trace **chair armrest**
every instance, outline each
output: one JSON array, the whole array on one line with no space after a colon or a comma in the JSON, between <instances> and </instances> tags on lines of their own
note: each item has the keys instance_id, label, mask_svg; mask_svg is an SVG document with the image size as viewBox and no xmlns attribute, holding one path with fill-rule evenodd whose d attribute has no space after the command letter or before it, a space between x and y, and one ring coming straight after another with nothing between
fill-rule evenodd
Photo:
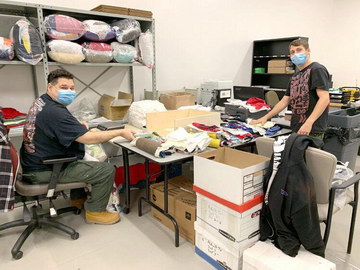
<instances>
[{"instance_id":1,"label":"chair armrest","mask_svg":"<svg viewBox=\"0 0 360 270\"><path fill-rule=\"evenodd\" d=\"M48 187L47 197L50 198L53 196L56 188L60 173L64 163L67 163L72 162L77 160L77 156L57 156L53 157L49 157L42 160L43 164L48 165L53 165L52 173Z\"/></svg>"},{"instance_id":2,"label":"chair armrest","mask_svg":"<svg viewBox=\"0 0 360 270\"><path fill-rule=\"evenodd\" d=\"M349 179L345 181L341 184L336 184L331 187L331 189L335 189L335 190L339 189L343 189L347 188L352 185L358 182L359 182L360 178L360 172L357 172L354 176Z\"/></svg>"},{"instance_id":3,"label":"chair armrest","mask_svg":"<svg viewBox=\"0 0 360 270\"><path fill-rule=\"evenodd\" d=\"M42 160L43 164L48 165L54 164L65 163L72 162L77 160L77 157L75 156L57 156L55 157L49 157Z\"/></svg>"}]
</instances>

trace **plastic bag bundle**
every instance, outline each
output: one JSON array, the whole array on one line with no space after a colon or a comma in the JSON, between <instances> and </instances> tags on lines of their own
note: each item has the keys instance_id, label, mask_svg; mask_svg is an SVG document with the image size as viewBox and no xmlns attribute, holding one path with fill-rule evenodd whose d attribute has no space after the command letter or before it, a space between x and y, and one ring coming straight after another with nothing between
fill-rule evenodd
<instances>
[{"instance_id":1,"label":"plastic bag bundle","mask_svg":"<svg viewBox=\"0 0 360 270\"><path fill-rule=\"evenodd\" d=\"M90 99L85 97L80 100L76 99L74 102L67 106L68 109L71 113L79 122L84 121L88 122L96 117L96 112L95 108Z\"/></svg>"},{"instance_id":2,"label":"plastic bag bundle","mask_svg":"<svg viewBox=\"0 0 360 270\"><path fill-rule=\"evenodd\" d=\"M85 38L92 41L101 41L101 42L110 40L114 38L115 38L115 33L110 25L102 21L96 20L84 20L83 23L85 27L86 31L84 35Z\"/></svg>"},{"instance_id":3,"label":"plastic bag bundle","mask_svg":"<svg viewBox=\"0 0 360 270\"><path fill-rule=\"evenodd\" d=\"M11 29L10 34L11 39L14 44L15 53L18 59L25 62L30 64L35 65L42 60L43 56L43 52L41 40L39 33L31 22L24 18L17 21Z\"/></svg>"},{"instance_id":4,"label":"plastic bag bundle","mask_svg":"<svg viewBox=\"0 0 360 270\"><path fill-rule=\"evenodd\" d=\"M117 42L113 42L112 41L111 46L113 53L113 57L116 62L123 63L130 63L137 60L138 56L137 51L133 46L126 44L121 44Z\"/></svg>"},{"instance_id":5,"label":"plastic bag bundle","mask_svg":"<svg viewBox=\"0 0 360 270\"><path fill-rule=\"evenodd\" d=\"M134 102L132 103L129 109L129 114L128 116L129 120L129 124L140 129L146 126L146 113L167 111L164 105L158 101L156 100L142 100L144 101L140 101Z\"/></svg>"},{"instance_id":6,"label":"plastic bag bundle","mask_svg":"<svg viewBox=\"0 0 360 270\"><path fill-rule=\"evenodd\" d=\"M132 41L139 37L141 32L140 23L137 21L133 19L125 19L113 23L111 24L116 34L116 38L118 42L123 43L127 43Z\"/></svg>"},{"instance_id":7,"label":"plastic bag bundle","mask_svg":"<svg viewBox=\"0 0 360 270\"><path fill-rule=\"evenodd\" d=\"M54 39L63 40L76 40L83 36L86 31L84 24L80 21L72 17L64 15L54 14L45 17L44 21L45 31L48 36Z\"/></svg>"},{"instance_id":8,"label":"plastic bag bundle","mask_svg":"<svg viewBox=\"0 0 360 270\"><path fill-rule=\"evenodd\" d=\"M12 60L14 57L14 46L12 40L2 37L0 37L0 60Z\"/></svg>"},{"instance_id":9,"label":"plastic bag bundle","mask_svg":"<svg viewBox=\"0 0 360 270\"><path fill-rule=\"evenodd\" d=\"M85 60L88 62L93 63L105 63L109 62L113 59L113 55L111 46L110 45L106 43L90 42L86 42L81 45L84 49L83 52L85 56Z\"/></svg>"},{"instance_id":10,"label":"plastic bag bundle","mask_svg":"<svg viewBox=\"0 0 360 270\"><path fill-rule=\"evenodd\" d=\"M141 33L139 39L139 44L140 56L140 60L143 64L149 68L154 68L154 54L153 39L153 35L148 29L145 33Z\"/></svg>"},{"instance_id":11,"label":"plastic bag bundle","mask_svg":"<svg viewBox=\"0 0 360 270\"><path fill-rule=\"evenodd\" d=\"M354 174L353 171L349 168L348 167L348 162L344 163L340 162L339 160L337 166L336 164L336 169L334 174L334 178L332 183L333 185L335 184L339 185L345 182L355 175ZM335 205L341 209L345 206L347 198L348 192L353 192L353 186L350 187L346 189L340 189L336 190L335 197L335 202L334 200Z\"/></svg>"},{"instance_id":12,"label":"plastic bag bundle","mask_svg":"<svg viewBox=\"0 0 360 270\"><path fill-rule=\"evenodd\" d=\"M79 63L85 59L85 57L83 53L83 47L80 45L76 43L70 41L62 40L52 40L47 43L47 50L49 57L53 60L57 62L68 64L75 64Z\"/></svg>"}]
</instances>

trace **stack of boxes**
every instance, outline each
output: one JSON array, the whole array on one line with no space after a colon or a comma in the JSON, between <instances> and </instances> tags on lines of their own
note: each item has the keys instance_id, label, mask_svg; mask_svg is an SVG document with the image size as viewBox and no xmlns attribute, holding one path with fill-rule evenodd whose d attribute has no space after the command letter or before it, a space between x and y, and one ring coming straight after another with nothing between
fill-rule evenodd
<instances>
[{"instance_id":1,"label":"stack of boxes","mask_svg":"<svg viewBox=\"0 0 360 270\"><path fill-rule=\"evenodd\" d=\"M168 185L168 212L177 222L179 227L180 235L188 241L194 244L195 240L194 222L196 218L196 197L193 191L193 185L190 180L182 176L177 176L177 177L170 179ZM164 210L164 182L151 184L151 196L150 200L156 205ZM173 223L165 216L154 208L151 208L151 212L153 217L170 229L174 230Z\"/></svg>"},{"instance_id":2,"label":"stack of boxes","mask_svg":"<svg viewBox=\"0 0 360 270\"><path fill-rule=\"evenodd\" d=\"M244 251L258 241L259 237L259 216L263 198L262 184L264 174L269 162L268 158L261 156L228 148L220 148L215 150L203 153L194 157L194 191L196 192L197 206L197 216L195 224L196 237L195 244L196 245L195 252L215 267L219 269L241 269L242 265L242 255Z\"/></svg>"}]
</instances>

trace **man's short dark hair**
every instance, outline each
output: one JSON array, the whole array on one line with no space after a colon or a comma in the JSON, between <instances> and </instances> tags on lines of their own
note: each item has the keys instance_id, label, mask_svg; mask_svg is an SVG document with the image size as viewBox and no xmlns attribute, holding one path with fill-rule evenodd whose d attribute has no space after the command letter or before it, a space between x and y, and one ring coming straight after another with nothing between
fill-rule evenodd
<instances>
[{"instance_id":1,"label":"man's short dark hair","mask_svg":"<svg viewBox=\"0 0 360 270\"><path fill-rule=\"evenodd\" d=\"M293 40L289 45L289 50L291 46L302 46L306 49L309 49L309 44L307 39L303 39L299 38L300 39Z\"/></svg>"},{"instance_id":2,"label":"man's short dark hair","mask_svg":"<svg viewBox=\"0 0 360 270\"><path fill-rule=\"evenodd\" d=\"M47 80L49 84L56 85L57 83L59 78L64 78L73 80L74 79L74 75L67 71L62 69L58 69L49 73Z\"/></svg>"}]
</instances>

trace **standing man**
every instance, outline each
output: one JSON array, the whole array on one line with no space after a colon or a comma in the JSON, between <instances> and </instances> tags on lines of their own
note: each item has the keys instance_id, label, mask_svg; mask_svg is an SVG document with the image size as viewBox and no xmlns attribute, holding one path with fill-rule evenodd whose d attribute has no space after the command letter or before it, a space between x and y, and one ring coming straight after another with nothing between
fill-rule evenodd
<instances>
[{"instance_id":1,"label":"standing man","mask_svg":"<svg viewBox=\"0 0 360 270\"><path fill-rule=\"evenodd\" d=\"M327 127L328 112L328 108L330 100L328 91L330 86L330 76L326 68L322 65L316 62L312 62L310 55L310 49L307 40L303 39L298 39L291 42L289 46L291 60L297 67L300 70L294 74L291 79L285 95L275 107L267 114L257 120L253 120L250 124L263 124L277 114L290 105L292 111L291 128L295 133L317 137L322 139Z\"/></svg>"},{"instance_id":2,"label":"standing man","mask_svg":"<svg viewBox=\"0 0 360 270\"><path fill-rule=\"evenodd\" d=\"M91 185L91 196L86 201L86 195L83 189L76 189L71 191L71 204L81 209L85 203L85 215L87 223L108 224L112 224L118 222L120 218L119 214L107 212L106 208L114 181L115 167L107 163L97 162L83 161L84 153L84 144L96 144L105 142L117 136L121 136L129 140L134 139L133 132L125 129L121 130L101 131L89 131L85 123L81 123L76 119L72 115L66 108L76 97L74 82L74 77L70 72L59 69L50 73L47 79L48 83L47 88L47 92L35 100L29 111L24 129L23 142L20 155L23 172L23 177L34 184L43 183L48 183L50 179L52 167L47 165L42 164L42 160L48 157L54 156L73 155L77 156L79 160L68 164L61 170L59 183L78 182L85 182Z\"/></svg>"}]
</instances>

